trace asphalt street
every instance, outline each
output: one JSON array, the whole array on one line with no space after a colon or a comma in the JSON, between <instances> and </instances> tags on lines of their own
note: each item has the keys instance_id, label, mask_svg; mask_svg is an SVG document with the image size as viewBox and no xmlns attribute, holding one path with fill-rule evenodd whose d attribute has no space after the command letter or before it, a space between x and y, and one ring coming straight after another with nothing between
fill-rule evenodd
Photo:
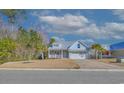
<instances>
[{"instance_id":1,"label":"asphalt street","mask_svg":"<svg viewBox=\"0 0 124 93\"><path fill-rule=\"evenodd\" d=\"M74 70L75 71L71 70L50 70L52 71L48 70L0 70L0 84L124 84L124 71L92 71L90 70L91 71Z\"/></svg>"}]
</instances>

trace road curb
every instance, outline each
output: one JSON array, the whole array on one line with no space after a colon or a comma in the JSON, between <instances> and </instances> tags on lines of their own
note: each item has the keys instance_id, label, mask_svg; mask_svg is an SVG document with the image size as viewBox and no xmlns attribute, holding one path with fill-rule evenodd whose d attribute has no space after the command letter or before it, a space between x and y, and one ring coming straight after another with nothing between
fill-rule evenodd
<instances>
[{"instance_id":1,"label":"road curb","mask_svg":"<svg viewBox=\"0 0 124 93\"><path fill-rule=\"evenodd\" d=\"M44 71L116 71L121 72L119 71L124 71L124 69L41 69L37 68L39 69L35 68L0 68L0 70L23 70L21 71L30 70L34 70L39 71L37 70Z\"/></svg>"}]
</instances>

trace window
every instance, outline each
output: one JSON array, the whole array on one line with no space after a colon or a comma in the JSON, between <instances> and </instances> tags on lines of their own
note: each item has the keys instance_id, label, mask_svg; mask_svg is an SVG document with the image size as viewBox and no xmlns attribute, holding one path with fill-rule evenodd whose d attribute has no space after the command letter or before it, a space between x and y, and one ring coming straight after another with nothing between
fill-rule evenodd
<instances>
[{"instance_id":1,"label":"window","mask_svg":"<svg viewBox=\"0 0 124 93\"><path fill-rule=\"evenodd\" d=\"M77 47L80 48L80 44L78 44Z\"/></svg>"},{"instance_id":2,"label":"window","mask_svg":"<svg viewBox=\"0 0 124 93\"><path fill-rule=\"evenodd\" d=\"M49 46L52 47L52 45Z\"/></svg>"},{"instance_id":3,"label":"window","mask_svg":"<svg viewBox=\"0 0 124 93\"><path fill-rule=\"evenodd\" d=\"M54 47L59 47L59 44L53 44Z\"/></svg>"},{"instance_id":4,"label":"window","mask_svg":"<svg viewBox=\"0 0 124 93\"><path fill-rule=\"evenodd\" d=\"M54 44L55 48L56 47L60 46L58 44Z\"/></svg>"}]
</instances>

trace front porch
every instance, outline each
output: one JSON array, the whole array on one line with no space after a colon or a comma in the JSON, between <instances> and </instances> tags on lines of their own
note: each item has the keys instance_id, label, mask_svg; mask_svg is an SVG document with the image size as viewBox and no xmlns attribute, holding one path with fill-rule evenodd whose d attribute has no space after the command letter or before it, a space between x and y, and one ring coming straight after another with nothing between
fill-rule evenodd
<instances>
[{"instance_id":1,"label":"front porch","mask_svg":"<svg viewBox=\"0 0 124 93\"><path fill-rule=\"evenodd\" d=\"M66 50L48 50L48 58L59 58L57 59L64 58L68 58L68 51Z\"/></svg>"}]
</instances>

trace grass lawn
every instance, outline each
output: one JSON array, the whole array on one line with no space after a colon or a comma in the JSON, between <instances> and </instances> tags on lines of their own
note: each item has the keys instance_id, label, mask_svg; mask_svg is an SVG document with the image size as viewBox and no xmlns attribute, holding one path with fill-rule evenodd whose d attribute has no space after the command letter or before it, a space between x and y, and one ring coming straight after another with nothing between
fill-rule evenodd
<instances>
[{"instance_id":1,"label":"grass lawn","mask_svg":"<svg viewBox=\"0 0 124 93\"><path fill-rule=\"evenodd\" d=\"M72 60L68 59L47 59L45 60L38 60L24 61L10 62L5 63L0 65L0 68L34 68L49 69L78 69L81 67Z\"/></svg>"}]
</instances>

